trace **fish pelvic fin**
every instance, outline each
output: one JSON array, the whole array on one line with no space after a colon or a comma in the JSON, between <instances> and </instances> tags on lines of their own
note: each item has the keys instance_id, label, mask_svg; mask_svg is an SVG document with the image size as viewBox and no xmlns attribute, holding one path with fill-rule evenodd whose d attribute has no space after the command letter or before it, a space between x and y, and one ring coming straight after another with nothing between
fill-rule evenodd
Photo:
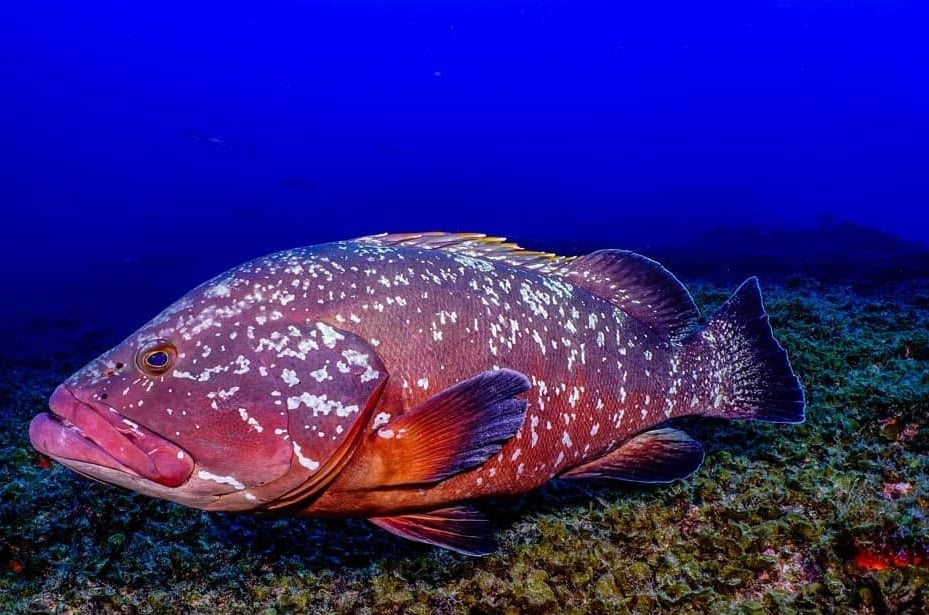
<instances>
[{"instance_id":1,"label":"fish pelvic fin","mask_svg":"<svg viewBox=\"0 0 929 615\"><path fill-rule=\"evenodd\" d=\"M690 406L689 410L675 413L679 415L694 414L732 419L744 419L783 423L802 423L805 418L805 401L803 389L789 362L787 354L775 338L764 307L757 278L752 277L744 282L701 330L685 339L679 354L678 369L680 374L695 373L694 391L680 393L679 403Z\"/></svg>"},{"instance_id":2,"label":"fish pelvic fin","mask_svg":"<svg viewBox=\"0 0 929 615\"><path fill-rule=\"evenodd\" d=\"M493 553L497 547L490 522L481 512L469 506L462 505L434 510L387 517L372 517L367 520L385 530L403 538L452 550L465 555L480 556Z\"/></svg>"}]
</instances>

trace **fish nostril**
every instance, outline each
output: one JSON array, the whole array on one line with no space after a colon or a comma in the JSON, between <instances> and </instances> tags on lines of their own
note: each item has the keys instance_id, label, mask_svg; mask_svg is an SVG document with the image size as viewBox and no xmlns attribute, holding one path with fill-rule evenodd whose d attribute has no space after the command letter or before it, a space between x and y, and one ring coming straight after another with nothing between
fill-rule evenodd
<instances>
[{"instance_id":1,"label":"fish nostril","mask_svg":"<svg viewBox=\"0 0 929 615\"><path fill-rule=\"evenodd\" d=\"M108 393L104 392L100 394L99 397L102 400L106 400L108 397Z\"/></svg>"}]
</instances>

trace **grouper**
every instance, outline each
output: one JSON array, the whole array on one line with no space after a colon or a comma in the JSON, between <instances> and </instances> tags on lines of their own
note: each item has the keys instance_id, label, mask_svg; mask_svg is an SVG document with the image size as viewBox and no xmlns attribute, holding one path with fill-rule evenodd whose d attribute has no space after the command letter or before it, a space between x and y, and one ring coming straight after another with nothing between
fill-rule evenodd
<instances>
[{"instance_id":1,"label":"grouper","mask_svg":"<svg viewBox=\"0 0 929 615\"><path fill-rule=\"evenodd\" d=\"M667 483L690 476L704 460L701 445L675 426L674 419L692 416L798 423L804 421L804 394L785 352L773 336L756 278L747 279L705 324L687 289L658 262L626 250L602 250L576 258L524 250L504 240L477 234L418 233L377 235L278 252L243 264L196 287L122 342L67 379L50 397L50 411L34 417L29 433L34 448L84 476L198 509L298 516L361 517L398 536L474 555L494 552L494 524L481 509L481 498L522 495L554 479L608 478L637 483Z\"/></svg>"}]
</instances>

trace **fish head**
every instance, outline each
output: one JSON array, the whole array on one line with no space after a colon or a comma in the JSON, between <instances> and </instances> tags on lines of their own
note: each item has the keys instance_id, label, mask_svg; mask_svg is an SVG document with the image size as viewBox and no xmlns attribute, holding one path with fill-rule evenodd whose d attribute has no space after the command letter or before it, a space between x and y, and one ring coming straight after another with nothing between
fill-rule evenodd
<instances>
[{"instance_id":1,"label":"fish head","mask_svg":"<svg viewBox=\"0 0 929 615\"><path fill-rule=\"evenodd\" d=\"M387 373L362 339L305 316L286 318L267 304L273 294L264 287L284 280L245 284L240 271L196 289L119 344L71 376L54 391L49 401L50 411L34 418L29 428L33 447L66 466L93 479L196 508L211 510L250 510L263 506L322 472L335 452L345 453L346 443Z\"/></svg>"}]
</instances>

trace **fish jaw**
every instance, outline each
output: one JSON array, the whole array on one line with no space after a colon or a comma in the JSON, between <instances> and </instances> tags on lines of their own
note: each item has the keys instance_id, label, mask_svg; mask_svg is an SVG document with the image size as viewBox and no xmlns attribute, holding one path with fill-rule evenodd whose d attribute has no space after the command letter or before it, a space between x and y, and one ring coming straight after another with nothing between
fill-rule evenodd
<instances>
[{"instance_id":1,"label":"fish jaw","mask_svg":"<svg viewBox=\"0 0 929 615\"><path fill-rule=\"evenodd\" d=\"M37 450L82 473L110 482L113 471L170 488L176 488L188 481L196 463L187 452L172 442L122 416L114 409L104 404L83 401L74 395L64 384L54 391L49 401L50 412L39 414L30 423L30 440Z\"/></svg>"}]
</instances>

